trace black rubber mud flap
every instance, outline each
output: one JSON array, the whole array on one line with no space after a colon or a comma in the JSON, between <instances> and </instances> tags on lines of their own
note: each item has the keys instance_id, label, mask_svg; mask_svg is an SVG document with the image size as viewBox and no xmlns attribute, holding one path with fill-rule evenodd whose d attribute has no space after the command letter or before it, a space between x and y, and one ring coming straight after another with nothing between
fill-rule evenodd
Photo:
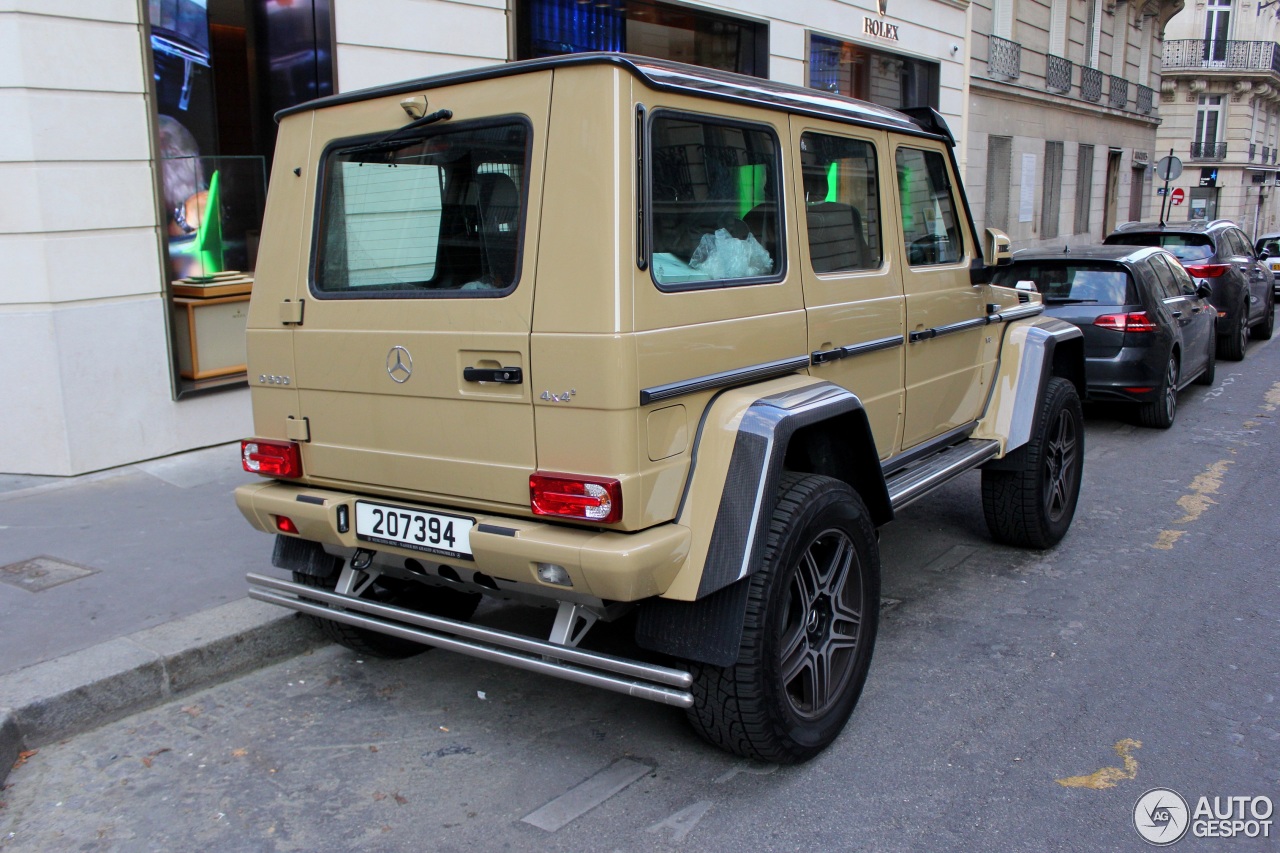
<instances>
[{"instance_id":1,"label":"black rubber mud flap","mask_svg":"<svg viewBox=\"0 0 1280 853\"><path fill-rule=\"evenodd\" d=\"M339 560L326 552L318 542L276 534L272 558L272 565L277 568L317 578L328 578L336 574L342 567Z\"/></svg>"},{"instance_id":2,"label":"black rubber mud flap","mask_svg":"<svg viewBox=\"0 0 1280 853\"><path fill-rule=\"evenodd\" d=\"M636 641L641 647L682 659L724 667L737 663L746 609L749 576L694 602L686 602L655 598L644 603L639 609L636 631Z\"/></svg>"}]
</instances>

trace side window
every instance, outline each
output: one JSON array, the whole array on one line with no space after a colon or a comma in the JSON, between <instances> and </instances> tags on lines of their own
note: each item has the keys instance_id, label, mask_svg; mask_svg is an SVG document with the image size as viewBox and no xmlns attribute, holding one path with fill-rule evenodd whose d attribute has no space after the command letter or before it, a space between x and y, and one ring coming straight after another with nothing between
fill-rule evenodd
<instances>
[{"instance_id":1,"label":"side window","mask_svg":"<svg viewBox=\"0 0 1280 853\"><path fill-rule=\"evenodd\" d=\"M876 150L874 144L864 141L809 132L802 135L800 145L804 186L808 252L814 271L820 273L878 269L882 260L880 204Z\"/></svg>"},{"instance_id":2,"label":"side window","mask_svg":"<svg viewBox=\"0 0 1280 853\"><path fill-rule=\"evenodd\" d=\"M1181 296L1181 291L1177 283L1172 267L1162 255L1155 255L1148 261L1155 274L1155 279L1160 290L1155 294L1157 298L1164 299Z\"/></svg>"},{"instance_id":3,"label":"side window","mask_svg":"<svg viewBox=\"0 0 1280 853\"><path fill-rule=\"evenodd\" d=\"M895 154L901 204L902 223L909 264L913 266L950 264L959 261L963 250L962 239L944 157L940 152L899 148Z\"/></svg>"},{"instance_id":4,"label":"side window","mask_svg":"<svg viewBox=\"0 0 1280 853\"><path fill-rule=\"evenodd\" d=\"M1194 295L1196 291L1195 281L1187 271L1179 264L1166 257L1160 257L1171 272L1178 291L1184 295Z\"/></svg>"},{"instance_id":5,"label":"side window","mask_svg":"<svg viewBox=\"0 0 1280 853\"><path fill-rule=\"evenodd\" d=\"M1251 258L1255 257L1252 245L1245 234L1241 231L1236 229L1232 229L1233 240L1233 244L1238 247L1237 252L1240 255L1247 258Z\"/></svg>"},{"instance_id":6,"label":"side window","mask_svg":"<svg viewBox=\"0 0 1280 853\"><path fill-rule=\"evenodd\" d=\"M771 129L697 116L658 112L651 123L649 185L651 268L655 280L662 290L724 286L774 278L782 271L784 242L778 189L780 170L778 142Z\"/></svg>"},{"instance_id":7,"label":"side window","mask_svg":"<svg viewBox=\"0 0 1280 853\"><path fill-rule=\"evenodd\" d=\"M1252 251L1246 250L1247 242L1233 229L1228 229L1221 233L1225 240L1227 253L1233 256L1241 256L1248 257L1252 255Z\"/></svg>"}]
</instances>

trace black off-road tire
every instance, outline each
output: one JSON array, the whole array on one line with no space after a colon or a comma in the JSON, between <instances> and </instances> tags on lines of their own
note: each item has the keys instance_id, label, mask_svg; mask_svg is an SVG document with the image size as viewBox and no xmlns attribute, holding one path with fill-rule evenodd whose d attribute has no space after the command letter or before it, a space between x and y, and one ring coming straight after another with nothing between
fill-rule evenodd
<instances>
[{"instance_id":1,"label":"black off-road tire","mask_svg":"<svg viewBox=\"0 0 1280 853\"><path fill-rule=\"evenodd\" d=\"M786 474L780 484L778 503L770 521L761 568L749 578L748 604L737 663L726 667L692 663L694 706L687 711L690 724L706 741L742 756L775 763L798 763L816 756L839 735L856 704L866 679L878 625L880 562L874 527L859 495L844 482L819 475Z\"/></svg>"},{"instance_id":2,"label":"black off-road tire","mask_svg":"<svg viewBox=\"0 0 1280 853\"><path fill-rule=\"evenodd\" d=\"M1213 384L1215 378L1217 350L1216 342L1211 334L1208 350L1208 356L1205 368L1198 377L1194 380L1196 384L1209 386Z\"/></svg>"},{"instance_id":3,"label":"black off-road tire","mask_svg":"<svg viewBox=\"0 0 1280 853\"><path fill-rule=\"evenodd\" d=\"M1077 503L1083 472L1084 438L1082 409L1075 386L1063 377L1052 377L1044 387L1031 439L1027 444L1012 451L1006 461L1014 466L982 470L983 509L990 532L997 541L1016 546L1044 549L1057 544L1069 529Z\"/></svg>"},{"instance_id":4,"label":"black off-road tire","mask_svg":"<svg viewBox=\"0 0 1280 853\"><path fill-rule=\"evenodd\" d=\"M480 602L482 594L426 586L415 582L383 577L378 579L361 598L460 621L470 620ZM380 658L397 659L410 657L428 650L429 646L324 618L308 616L330 640L363 655ZM339 576L338 572L326 578L294 572L293 582L333 592Z\"/></svg>"},{"instance_id":5,"label":"black off-road tire","mask_svg":"<svg viewBox=\"0 0 1280 853\"><path fill-rule=\"evenodd\" d=\"M1224 359L1234 361L1240 361L1244 359L1249 335L1249 327L1247 317L1247 305L1242 308L1233 328L1230 334L1219 337L1218 356Z\"/></svg>"},{"instance_id":6,"label":"black off-road tire","mask_svg":"<svg viewBox=\"0 0 1280 853\"><path fill-rule=\"evenodd\" d=\"M1151 428L1167 429L1173 425L1176 416L1179 373L1179 363L1176 353L1170 353L1164 376L1157 390L1157 400L1139 404L1138 411L1138 418L1141 425Z\"/></svg>"},{"instance_id":7,"label":"black off-road tire","mask_svg":"<svg viewBox=\"0 0 1280 853\"><path fill-rule=\"evenodd\" d=\"M1272 291L1267 298L1266 313L1263 319L1253 326L1250 332L1251 337L1258 340L1269 340L1273 337L1275 322L1275 312L1274 295Z\"/></svg>"}]
</instances>

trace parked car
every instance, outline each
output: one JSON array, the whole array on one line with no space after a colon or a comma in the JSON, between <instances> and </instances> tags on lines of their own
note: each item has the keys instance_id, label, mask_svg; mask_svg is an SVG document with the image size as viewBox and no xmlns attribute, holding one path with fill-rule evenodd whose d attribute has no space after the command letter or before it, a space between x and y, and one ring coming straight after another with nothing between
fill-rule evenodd
<instances>
[{"instance_id":1,"label":"parked car","mask_svg":"<svg viewBox=\"0 0 1280 853\"><path fill-rule=\"evenodd\" d=\"M1258 256L1271 271L1274 279L1273 284L1274 295L1280 298L1280 233L1269 233L1259 236L1255 242L1255 252Z\"/></svg>"},{"instance_id":2,"label":"parked car","mask_svg":"<svg viewBox=\"0 0 1280 853\"><path fill-rule=\"evenodd\" d=\"M968 470L981 469L983 513L1000 542L1050 548L1069 531L1083 474L1083 336L1075 326L1044 315L1039 297L991 284L992 269L1010 261L1008 236L978 229L969 212L950 131L935 110L902 113L802 87L659 60L600 53L538 59L348 93L283 110L247 336L255 436L242 444L244 467L264 477L235 495L250 524L277 536L272 562L294 579L252 575L250 595L316 616L330 636L364 654L405 655L433 645L685 708L696 731L712 743L751 758L790 763L813 757L841 732L868 675L880 604L877 530L899 510ZM467 623L483 595L556 609L551 630L539 637ZM620 658L581 643L597 621L617 623L629 612L640 653Z\"/></svg>"},{"instance_id":3,"label":"parked car","mask_svg":"<svg viewBox=\"0 0 1280 853\"><path fill-rule=\"evenodd\" d=\"M1213 292L1212 301L1217 309L1218 356L1231 360L1243 360L1250 334L1259 339L1270 339L1274 328L1274 279L1270 269L1259 260L1250 242L1241 229L1229 220L1195 220L1178 223L1128 223L1117 229L1103 241L1110 245L1159 246L1172 252L1196 281L1209 283Z\"/></svg>"},{"instance_id":4,"label":"parked car","mask_svg":"<svg viewBox=\"0 0 1280 853\"><path fill-rule=\"evenodd\" d=\"M1122 246L1096 246L1060 252L1026 251L1015 253L1013 266L998 269L994 282L1011 286L1030 281L1040 291L1048 314L1078 326L1084 334L1087 400L1135 402L1142 425L1167 429L1175 420L1178 390L1191 382L1212 383L1215 367L1215 307L1210 303L1211 289L1207 283L1197 284L1171 253L1157 248Z\"/></svg>"}]
</instances>

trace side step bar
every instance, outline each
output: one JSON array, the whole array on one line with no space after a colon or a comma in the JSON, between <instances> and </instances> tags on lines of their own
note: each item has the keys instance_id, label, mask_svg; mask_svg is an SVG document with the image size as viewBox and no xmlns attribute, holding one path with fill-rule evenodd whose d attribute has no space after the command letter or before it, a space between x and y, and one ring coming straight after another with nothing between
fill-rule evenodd
<instances>
[{"instance_id":1,"label":"side step bar","mask_svg":"<svg viewBox=\"0 0 1280 853\"><path fill-rule=\"evenodd\" d=\"M996 456L999 451L999 441L970 439L947 447L889 476L886 481L891 503L896 512L948 481Z\"/></svg>"},{"instance_id":2,"label":"side step bar","mask_svg":"<svg viewBox=\"0 0 1280 853\"><path fill-rule=\"evenodd\" d=\"M624 694L682 708L693 706L690 672L537 640L521 635L346 596L268 576L251 573L247 575L250 598L287 607L320 618L327 619L392 636Z\"/></svg>"}]
</instances>

